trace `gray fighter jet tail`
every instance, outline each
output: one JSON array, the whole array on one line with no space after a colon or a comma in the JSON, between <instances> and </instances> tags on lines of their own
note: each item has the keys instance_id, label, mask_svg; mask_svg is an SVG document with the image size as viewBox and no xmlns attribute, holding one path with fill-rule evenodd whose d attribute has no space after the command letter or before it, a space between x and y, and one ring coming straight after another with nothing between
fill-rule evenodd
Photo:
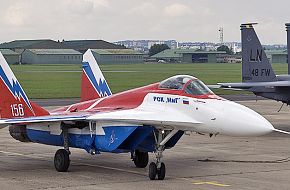
<instances>
[{"instance_id":1,"label":"gray fighter jet tail","mask_svg":"<svg viewBox=\"0 0 290 190\"><path fill-rule=\"evenodd\" d=\"M276 81L276 76L269 61L261 44L253 27L256 23L250 23L248 24L242 24L241 26L242 54L242 81L245 82L265 82Z\"/></svg>"},{"instance_id":2,"label":"gray fighter jet tail","mask_svg":"<svg viewBox=\"0 0 290 190\"><path fill-rule=\"evenodd\" d=\"M242 78L243 82L239 83L217 83L221 86L218 88L229 89L239 89L246 90L252 92L256 95L275 100L280 101L290 106L290 75L275 75L271 65L268 60L259 40L257 36L253 27L254 24L241 24L242 44ZM286 24L287 31L288 47L288 55L290 55L290 24ZM290 59L288 59L288 72L290 72Z\"/></svg>"}]
</instances>

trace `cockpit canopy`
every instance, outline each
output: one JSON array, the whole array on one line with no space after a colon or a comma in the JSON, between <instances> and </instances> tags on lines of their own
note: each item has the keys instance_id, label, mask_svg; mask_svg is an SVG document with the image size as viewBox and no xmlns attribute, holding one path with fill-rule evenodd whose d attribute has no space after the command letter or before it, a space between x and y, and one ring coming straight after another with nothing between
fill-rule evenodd
<instances>
[{"instance_id":1,"label":"cockpit canopy","mask_svg":"<svg viewBox=\"0 0 290 190\"><path fill-rule=\"evenodd\" d=\"M160 83L159 88L162 89L166 89L183 90L186 94L195 95L199 95L214 94L203 82L196 78L188 75L178 75L169 78L161 82Z\"/></svg>"}]
</instances>

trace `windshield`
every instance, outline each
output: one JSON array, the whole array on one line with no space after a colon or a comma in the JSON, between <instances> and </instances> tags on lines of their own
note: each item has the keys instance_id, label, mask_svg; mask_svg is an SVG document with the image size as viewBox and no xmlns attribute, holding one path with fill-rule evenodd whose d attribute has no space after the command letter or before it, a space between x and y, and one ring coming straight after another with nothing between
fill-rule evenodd
<instances>
[{"instance_id":1,"label":"windshield","mask_svg":"<svg viewBox=\"0 0 290 190\"><path fill-rule=\"evenodd\" d=\"M178 76L174 76L169 78L165 80L160 83L159 88L172 89L180 90L184 88L182 87L189 81L193 79L195 79L195 78L190 76L184 75L176 75Z\"/></svg>"},{"instance_id":2,"label":"windshield","mask_svg":"<svg viewBox=\"0 0 290 190\"><path fill-rule=\"evenodd\" d=\"M185 93L193 95L200 95L213 94L213 93L204 83L197 79L195 79L193 80L187 84L186 88L185 89Z\"/></svg>"}]
</instances>

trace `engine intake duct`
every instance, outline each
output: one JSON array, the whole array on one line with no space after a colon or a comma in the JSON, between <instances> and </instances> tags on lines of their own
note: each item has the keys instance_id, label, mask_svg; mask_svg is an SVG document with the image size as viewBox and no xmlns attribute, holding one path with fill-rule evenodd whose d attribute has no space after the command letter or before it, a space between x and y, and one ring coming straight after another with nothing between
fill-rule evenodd
<instances>
[{"instance_id":1,"label":"engine intake duct","mask_svg":"<svg viewBox=\"0 0 290 190\"><path fill-rule=\"evenodd\" d=\"M18 126L12 125L10 126L9 127L9 132L12 137L17 140L21 142L32 142L29 138L27 134L26 126Z\"/></svg>"}]
</instances>

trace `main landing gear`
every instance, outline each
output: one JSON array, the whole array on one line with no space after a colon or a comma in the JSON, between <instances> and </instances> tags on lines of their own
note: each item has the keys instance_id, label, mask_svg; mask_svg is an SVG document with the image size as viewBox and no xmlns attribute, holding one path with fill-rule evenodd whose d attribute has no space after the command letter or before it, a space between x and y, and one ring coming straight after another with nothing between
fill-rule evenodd
<instances>
[{"instance_id":1,"label":"main landing gear","mask_svg":"<svg viewBox=\"0 0 290 190\"><path fill-rule=\"evenodd\" d=\"M179 131L177 130L167 131L159 130L154 133L156 144L156 148L155 152L156 158L156 162L151 162L149 166L149 179L151 180L155 180L156 177L156 175L158 180L162 180L165 178L166 170L165 164L162 161L163 154L162 156L162 154L165 149L165 145L170 139L172 137Z\"/></svg>"},{"instance_id":2,"label":"main landing gear","mask_svg":"<svg viewBox=\"0 0 290 190\"><path fill-rule=\"evenodd\" d=\"M70 164L70 159L69 157L70 153L69 149L68 134L68 128L63 124L62 123L62 128L64 143L64 149L59 149L55 154L54 159L54 163L55 169L59 172L67 172Z\"/></svg>"},{"instance_id":3,"label":"main landing gear","mask_svg":"<svg viewBox=\"0 0 290 190\"><path fill-rule=\"evenodd\" d=\"M137 168L144 168L148 165L149 159L149 157L148 152L142 152L138 150L133 151L135 152L131 152L131 157L134 163Z\"/></svg>"}]
</instances>

